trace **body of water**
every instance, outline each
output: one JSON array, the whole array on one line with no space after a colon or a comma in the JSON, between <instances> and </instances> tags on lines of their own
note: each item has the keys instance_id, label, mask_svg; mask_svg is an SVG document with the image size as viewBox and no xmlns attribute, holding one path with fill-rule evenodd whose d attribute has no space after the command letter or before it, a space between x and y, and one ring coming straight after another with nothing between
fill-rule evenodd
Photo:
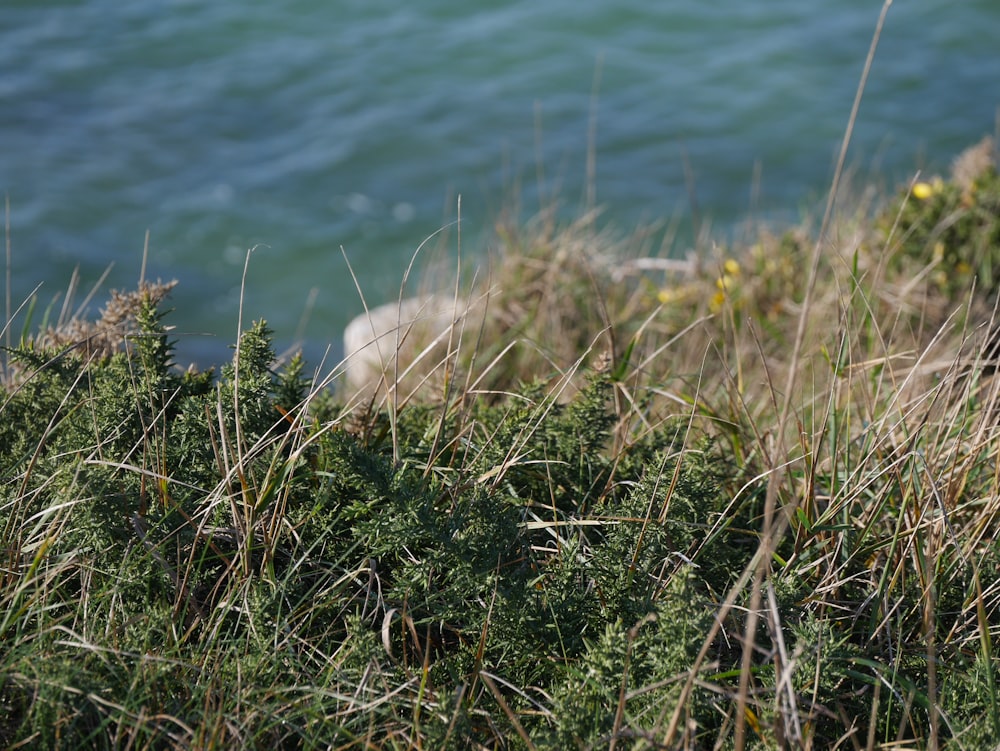
<instances>
[{"instance_id":1,"label":"body of water","mask_svg":"<svg viewBox=\"0 0 1000 751\"><path fill-rule=\"evenodd\" d=\"M605 206L604 218L625 229L640 222L676 217L689 232L691 201L684 174L687 162L699 209L722 231L750 215L792 220L822 200L882 3L875 0L758 1L520 0L488 2L432 0L403 4L374 0L239 2L235 0L79 0L6 0L0 6L0 188L10 200L14 307L40 282L40 304L53 299L77 268L91 284L113 263L107 286L131 288L139 276L145 232L150 230L149 276L180 280L172 299L181 359L220 363L236 333L240 282L246 250L255 246L247 279L244 318L268 318L281 348L302 336L312 356L338 341L343 325L362 308L341 249L346 253L371 303L393 296L411 254L425 238L454 217L461 194L463 256L480 256L494 220L515 192L528 213L557 195L571 213L585 198L588 150L594 133L596 203ZM1000 92L1000 6L993 0L898 0L891 6L856 130L850 161L862 174L877 173L891 185L920 168L943 171L955 153L995 129Z\"/></svg>"}]
</instances>

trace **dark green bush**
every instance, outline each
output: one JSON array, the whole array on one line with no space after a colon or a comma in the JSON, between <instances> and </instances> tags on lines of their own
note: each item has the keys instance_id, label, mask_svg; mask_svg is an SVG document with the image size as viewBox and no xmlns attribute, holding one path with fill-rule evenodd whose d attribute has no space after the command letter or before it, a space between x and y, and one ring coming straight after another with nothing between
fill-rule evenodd
<instances>
[{"instance_id":1,"label":"dark green bush","mask_svg":"<svg viewBox=\"0 0 1000 751\"><path fill-rule=\"evenodd\" d=\"M5 391L0 424L0 519L5 557L0 604L0 741L53 747L343 747L510 748L537 748L658 747L675 715L680 737L692 747L726 741L734 723L751 598L745 589L722 620L719 607L758 549L767 468L753 464L751 427L732 420L722 441L700 432L686 415L631 434L613 405L617 383L609 373L587 374L580 391L564 402L545 384L529 384L503 398L466 395L452 403L349 416L305 377L301 358L277 370L267 327L259 322L242 336L233 361L215 374L177 371L160 312L148 299L137 312L138 331L121 351L94 359L79 350L23 346L10 354L21 375ZM924 737L929 723L924 607L927 600L899 531L910 501L926 490L880 468L846 501L822 464L811 475L814 516L829 504L843 504L835 520L794 514L793 532L779 540L770 566L775 606L763 606L753 637L746 714L751 745L778 744L791 712L816 748L841 741L846 718L868 718L875 690L883 691L876 738ZM945 548L934 560L939 695L950 719L944 734L980 740L995 724L996 697L995 677L968 635L977 571L990 588L999 568L995 550L984 544L974 569L966 555ZM969 504L991 493L989 469L965 474ZM779 646L794 658L790 684L777 681ZM879 583L878 555L899 571L899 585ZM981 615L991 625L997 616L990 600Z\"/></svg>"}]
</instances>

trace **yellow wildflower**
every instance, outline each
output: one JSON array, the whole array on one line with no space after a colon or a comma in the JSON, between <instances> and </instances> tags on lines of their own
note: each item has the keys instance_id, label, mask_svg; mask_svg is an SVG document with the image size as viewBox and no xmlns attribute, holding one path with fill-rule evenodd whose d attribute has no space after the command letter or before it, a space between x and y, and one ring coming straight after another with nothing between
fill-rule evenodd
<instances>
[{"instance_id":1,"label":"yellow wildflower","mask_svg":"<svg viewBox=\"0 0 1000 751\"><path fill-rule=\"evenodd\" d=\"M723 263L723 269L726 274L730 276L737 276L740 272L740 268L739 264L735 259L729 258Z\"/></svg>"},{"instance_id":2,"label":"yellow wildflower","mask_svg":"<svg viewBox=\"0 0 1000 751\"><path fill-rule=\"evenodd\" d=\"M926 200L933 196L935 191L933 186L929 183L923 182L918 182L913 185L912 191L912 195L919 200Z\"/></svg>"}]
</instances>

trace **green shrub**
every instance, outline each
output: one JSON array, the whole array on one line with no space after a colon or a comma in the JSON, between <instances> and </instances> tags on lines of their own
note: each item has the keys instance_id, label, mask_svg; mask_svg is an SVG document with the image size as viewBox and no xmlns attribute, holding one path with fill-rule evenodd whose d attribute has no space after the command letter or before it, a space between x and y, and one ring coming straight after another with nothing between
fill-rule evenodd
<instances>
[{"instance_id":1,"label":"green shrub","mask_svg":"<svg viewBox=\"0 0 1000 751\"><path fill-rule=\"evenodd\" d=\"M914 272L924 267L931 267L931 280L950 298L968 289L973 278L982 293L990 296L1000 288L1000 176L994 167L987 167L967 186L937 178L928 183L919 183L898 197L884 212L879 221L885 233L888 245L899 259L910 264Z\"/></svg>"}]
</instances>

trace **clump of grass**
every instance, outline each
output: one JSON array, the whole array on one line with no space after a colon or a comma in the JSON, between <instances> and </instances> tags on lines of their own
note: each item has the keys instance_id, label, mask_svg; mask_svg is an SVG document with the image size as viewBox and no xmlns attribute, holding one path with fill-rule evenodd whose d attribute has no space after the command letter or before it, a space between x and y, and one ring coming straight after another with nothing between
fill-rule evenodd
<instances>
[{"instance_id":1,"label":"clump of grass","mask_svg":"<svg viewBox=\"0 0 1000 751\"><path fill-rule=\"evenodd\" d=\"M642 695L640 661L628 645L640 642L653 623L635 614L587 646L601 655L590 673L579 673L561 711L579 710L558 741L696 744L729 735L743 721L744 742L815 747L851 740L862 747L899 741L963 744L996 731L997 704L992 659L996 619L992 546L997 488L994 470L996 395L981 349L991 304L989 285L943 288L927 270L941 263L932 246L899 241L933 230L939 219L909 210L914 197L908 187L875 216L843 214L827 233L814 296L805 310L802 289L813 241L805 231L765 234L747 248L724 248L661 284L650 273L627 279L615 269L657 266L657 259L625 258L602 264L610 245L586 223L505 240L498 273L489 279L498 299L510 285L515 299L533 285L517 285L519 269L526 267L548 292L533 299L526 318L548 322L526 338L527 357L547 348L528 373L550 372L562 385L579 376L582 359L600 366L599 347L590 344L580 358L580 342L619 342L606 362L616 414L613 449L620 462L666 422L683 425L686 446L710 436L725 463L720 487L733 504L722 520L753 510L740 530L744 556L724 563L730 579L706 572L695 578L712 593L704 607L727 612L721 623L693 627L704 639L687 653L688 667L673 677L688 686L673 704L657 694L659 705L677 708L652 719L630 715L628 697ZM987 164L953 219L959 227L975 218L976 232L950 238L955 255L975 257L1000 220L989 187L993 174ZM777 491L780 531L762 590L750 585L755 542L763 527L762 497L776 468L784 469ZM807 335L790 401L795 429L787 444L775 443L792 347L803 314ZM494 391L516 393L521 355L508 348L514 368L491 360ZM751 643L749 664L713 660L723 637ZM715 725L696 714L698 685L709 690L707 702L724 720ZM728 524L696 516L690 523L705 530L704 544ZM575 247L574 261L550 252L553 247ZM668 515L653 515L658 530L671 527ZM734 614L733 606L753 609L754 619ZM701 549L674 543L678 555ZM609 685L608 674L620 676L619 692ZM712 664L711 681L697 671ZM601 716L594 703L616 710ZM669 488L674 475L657 475ZM562 342L577 342L557 356ZM671 622L692 622L673 612Z\"/></svg>"},{"instance_id":2,"label":"clump of grass","mask_svg":"<svg viewBox=\"0 0 1000 751\"><path fill-rule=\"evenodd\" d=\"M747 247L717 247L683 263L648 256L641 241L596 231L592 214L564 227L549 220L499 231L497 264L465 293L469 313L403 393L402 370L395 365L365 409L328 389L336 374L309 376L300 358L278 366L264 322L241 332L231 363L215 373L177 370L161 304L169 284L114 294L96 323L69 308L6 350L0 429L0 642L0 740L12 747L746 748L916 745L977 748L1000 735L994 638L998 627L997 384L983 358L998 280L1000 187L989 143L960 159L951 179L914 182L873 219L861 212L825 216L818 239L805 229L761 236Z\"/></svg>"},{"instance_id":3,"label":"clump of grass","mask_svg":"<svg viewBox=\"0 0 1000 751\"><path fill-rule=\"evenodd\" d=\"M608 450L619 416L611 408L612 381L606 373L587 376L588 385L566 404L552 388L534 385L509 401L469 400L439 408L407 407L389 424L383 412L347 421L326 393L310 387L297 360L275 375L267 328L259 323L244 334L220 379L171 369L171 343L150 295L136 297L138 334L113 355L85 357L80 348L19 347L10 356L34 367L4 402L5 642L3 696L10 713L4 741L52 747L139 745L304 745L358 742L436 747L501 742L512 735L565 736L549 705L593 637L654 612L670 571L690 564L665 558L673 545L693 546L689 519L719 515L718 458L707 447L687 453L682 429L666 425L643 438L629 457ZM669 493L679 510L673 526L648 525L669 491L639 456L677 477Z\"/></svg>"},{"instance_id":4,"label":"clump of grass","mask_svg":"<svg viewBox=\"0 0 1000 751\"><path fill-rule=\"evenodd\" d=\"M909 189L874 220L848 213L834 226L809 307L799 287L813 244L805 230L761 236L747 247L720 248L683 268L651 259L583 222L560 229L547 222L503 237L504 252L488 281L481 336L460 339L421 392L365 410L341 402L327 375L308 376L300 358L278 367L264 323L251 325L218 375L176 369L159 296L152 287L119 296L131 325L113 345L91 350L67 341L28 337L7 355L19 377L6 385L0 426L3 547L0 739L12 747L269 747L528 748L873 747L901 742L970 749L1000 733L994 641L998 626L996 381L986 376L974 347L985 286L944 291L929 273L910 277L911 263L936 264L932 248L896 242L923 230L908 223ZM794 430L777 442L790 349L803 314L808 333L790 403ZM768 525L768 484L778 470L776 518ZM984 189L964 210L991 220ZM510 340L493 331L520 322ZM769 550L766 576L759 576L761 550Z\"/></svg>"}]
</instances>

